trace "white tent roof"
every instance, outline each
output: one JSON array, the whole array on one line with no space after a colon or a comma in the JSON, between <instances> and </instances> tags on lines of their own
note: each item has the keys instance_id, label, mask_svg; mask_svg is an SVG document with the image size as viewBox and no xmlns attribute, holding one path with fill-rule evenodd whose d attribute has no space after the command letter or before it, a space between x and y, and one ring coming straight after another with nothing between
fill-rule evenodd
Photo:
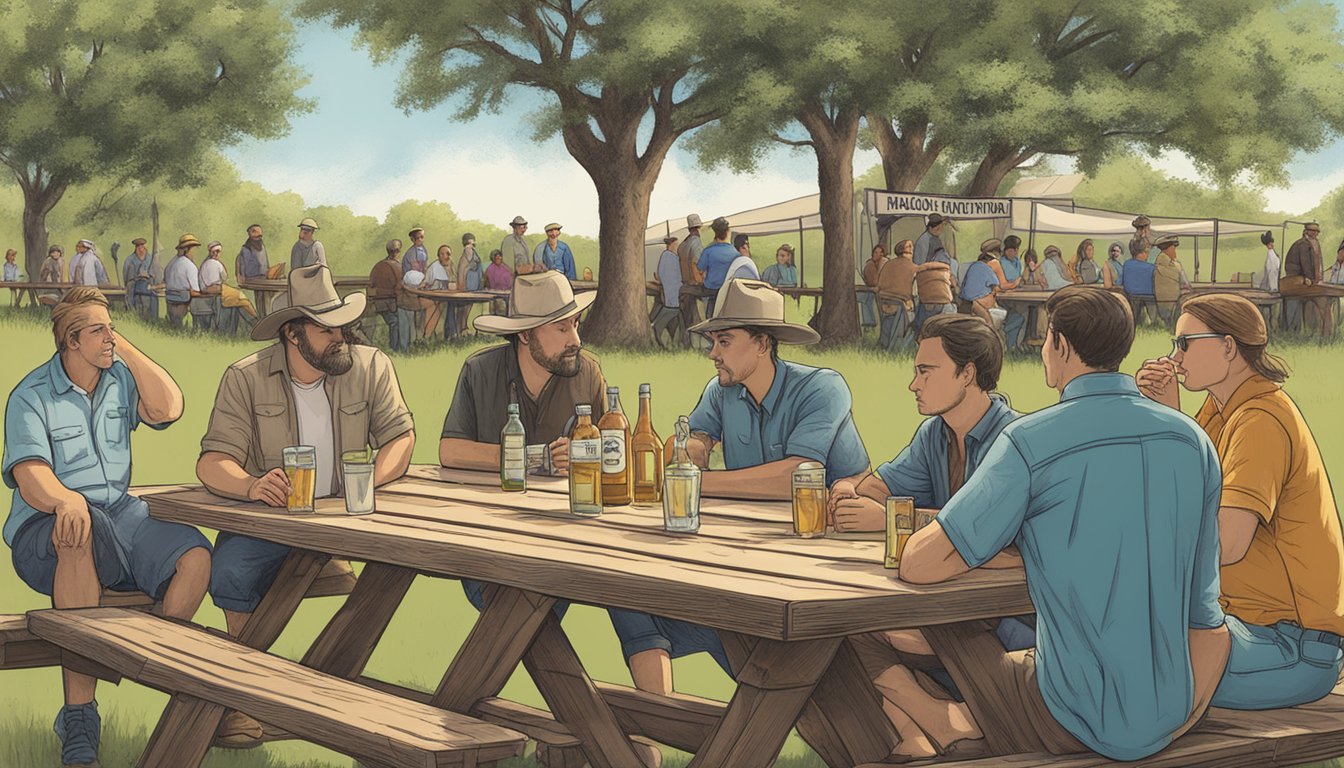
<instances>
[{"instance_id":1,"label":"white tent roof","mask_svg":"<svg viewBox=\"0 0 1344 768\"><path fill-rule=\"evenodd\" d=\"M1059 206L1042 203L1034 203L1027 205L1013 206L1013 229L1022 232L1034 230L1038 233L1078 234L1116 236L1132 236L1134 229L1131 223L1137 214L1071 206ZM1165 217L1151 217L1151 232L1159 234L1170 234L1190 236L1215 236L1257 233L1277 228L1281 225L1210 219L1196 219Z\"/></svg>"},{"instance_id":2,"label":"white tent roof","mask_svg":"<svg viewBox=\"0 0 1344 768\"><path fill-rule=\"evenodd\" d=\"M754 209L726 215L734 233L744 233L750 235L766 235L803 230L820 229L819 194L814 194ZM661 248L663 238L671 234L683 239L689 232L683 218L670 219L650 225L646 230L645 240L646 246L657 246ZM705 215L704 226L707 230L710 223L715 216Z\"/></svg>"},{"instance_id":3,"label":"white tent roof","mask_svg":"<svg viewBox=\"0 0 1344 768\"><path fill-rule=\"evenodd\" d=\"M1073 174L1023 178L1016 182L1007 196L1011 198L1059 199L1068 199L1085 178L1085 174L1077 173Z\"/></svg>"}]
</instances>

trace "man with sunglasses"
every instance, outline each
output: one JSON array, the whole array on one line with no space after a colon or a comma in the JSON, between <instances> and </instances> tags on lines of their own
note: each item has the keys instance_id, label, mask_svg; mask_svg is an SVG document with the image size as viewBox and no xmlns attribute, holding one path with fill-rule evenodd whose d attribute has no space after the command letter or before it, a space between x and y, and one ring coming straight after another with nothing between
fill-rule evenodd
<instances>
[{"instance_id":1,"label":"man with sunglasses","mask_svg":"<svg viewBox=\"0 0 1344 768\"><path fill-rule=\"evenodd\" d=\"M132 467L130 433L143 423L159 431L183 415L183 394L169 374L113 328L106 299L96 287L75 287L51 311L57 354L25 377L9 396L5 417L3 480L15 492L2 536L11 549L15 570L28 586L50 597L59 609L97 606L104 586L123 591L143 591L162 604L163 615L185 621L192 619L209 585L210 543L193 527L151 519L146 503L128 493ZM65 700L54 727L62 742L62 764L68 766L96 766L101 723L94 695L96 679L67 669L63 671Z\"/></svg>"}]
</instances>

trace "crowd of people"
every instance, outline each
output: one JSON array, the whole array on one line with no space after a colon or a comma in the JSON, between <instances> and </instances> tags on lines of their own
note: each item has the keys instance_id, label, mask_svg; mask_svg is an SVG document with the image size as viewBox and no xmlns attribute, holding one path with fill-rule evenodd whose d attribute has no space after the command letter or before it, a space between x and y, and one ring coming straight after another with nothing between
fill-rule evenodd
<instances>
[{"instance_id":1,"label":"crowd of people","mask_svg":"<svg viewBox=\"0 0 1344 768\"><path fill-rule=\"evenodd\" d=\"M1119 293L1066 284L1045 302L1044 380L1060 402L1035 413L1019 414L997 390L1006 347L992 320L933 308L920 316L911 391L924 421L902 452L874 468L860 433L887 425L856 422L843 373L781 358L781 346L816 343L817 331L786 319L784 295L764 281L732 277L737 256L722 248L695 261L707 284L721 283L708 318L686 329L709 340L713 371L690 417L689 456L704 469L702 494L788 499L792 472L805 460L824 463L832 524L839 531L883 530L885 497L899 494L940 512L906 546L898 578L917 585L945 581L976 568L1023 568L1036 613L1002 621L997 632L1008 663L986 666L1034 717L1028 742L1055 755L1093 750L1111 759L1134 760L1156 753L1194 726L1210 706L1263 710L1314 701L1332 690L1344 662L1344 541L1325 466L1310 428L1282 386L1288 369L1267 351L1268 330L1256 306L1236 294L1205 294L1183 302L1171 354L1147 362L1133 375L1119 371L1136 335L1132 305ZM181 417L185 403L173 377L114 328L102 292L77 286L52 307L55 355L18 383L6 408L3 477L15 494L3 535L22 580L64 608L95 605L102 587L141 590L162 601L165 615L190 620L208 592L236 636L276 578L288 548L243 535L220 534L213 545L195 528L151 519L144 502L129 493L132 431L142 424L161 430ZM226 368L201 444L196 476L210 492L226 498L284 508L290 488L279 458L286 445L316 446L316 496L342 492L335 461L343 452L375 447L374 482L385 485L406 473L417 434L390 358L352 333L370 300L360 293L341 296L321 263L290 269L288 301L253 325L250 336L268 345ZM439 460L445 467L499 471L501 432L514 402L529 444L549 454L549 472L569 471L566 423L579 405L600 416L607 408L601 362L583 349L577 318L594 300L554 269L515 276L506 314L476 317L475 329L504 339L465 360L439 433ZM980 727L921 632L861 635L852 641L898 735L893 761L985 752ZM670 659L703 651L731 671L714 629L614 608L610 619L637 687L665 695L674 689ZM100 735L93 678L66 669L65 702L56 722L66 765L94 762ZM885 267L947 284L951 271L927 242L909 244ZM243 713L230 712L217 735L227 744L257 743L262 727ZM1195 421L1180 413L1180 388L1205 397ZM481 607L481 585L466 583L469 600ZM722 469L708 469L714 448L722 448ZM726 227L715 226L716 244L727 246Z\"/></svg>"}]
</instances>

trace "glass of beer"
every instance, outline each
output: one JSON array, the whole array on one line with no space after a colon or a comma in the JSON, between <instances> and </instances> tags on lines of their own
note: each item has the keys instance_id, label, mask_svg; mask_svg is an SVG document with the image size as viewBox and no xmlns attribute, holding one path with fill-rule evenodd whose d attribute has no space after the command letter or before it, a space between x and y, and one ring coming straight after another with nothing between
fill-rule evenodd
<instances>
[{"instance_id":1,"label":"glass of beer","mask_svg":"<svg viewBox=\"0 0 1344 768\"><path fill-rule=\"evenodd\" d=\"M312 513L314 509L316 462L315 446L297 446L285 447L282 451L284 470L290 486L286 509L291 513Z\"/></svg>"},{"instance_id":2,"label":"glass of beer","mask_svg":"<svg viewBox=\"0 0 1344 768\"><path fill-rule=\"evenodd\" d=\"M819 463L808 461L799 465L792 474L792 489L794 534L803 538L824 537L826 522L827 490L824 466Z\"/></svg>"},{"instance_id":3,"label":"glass of beer","mask_svg":"<svg viewBox=\"0 0 1344 768\"><path fill-rule=\"evenodd\" d=\"M915 531L915 506L913 497L902 497L890 496L885 500L886 524L884 568L898 570L905 545Z\"/></svg>"},{"instance_id":4,"label":"glass of beer","mask_svg":"<svg viewBox=\"0 0 1344 768\"><path fill-rule=\"evenodd\" d=\"M374 495L373 464L369 453L365 451L354 451L342 453L342 471L345 505L347 513L351 515L371 514L374 510Z\"/></svg>"}]
</instances>

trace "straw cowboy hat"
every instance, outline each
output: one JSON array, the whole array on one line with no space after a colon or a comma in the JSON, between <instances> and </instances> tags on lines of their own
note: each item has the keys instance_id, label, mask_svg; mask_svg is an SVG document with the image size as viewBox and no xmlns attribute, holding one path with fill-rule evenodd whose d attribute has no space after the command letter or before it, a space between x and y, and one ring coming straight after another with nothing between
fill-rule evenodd
<instances>
[{"instance_id":1,"label":"straw cowboy hat","mask_svg":"<svg viewBox=\"0 0 1344 768\"><path fill-rule=\"evenodd\" d=\"M272 304L272 311L254 325L251 335L253 340L262 341L275 339L281 326L290 320L300 317L306 317L326 327L341 327L356 321L363 315L366 304L366 296L362 293L353 293L343 300L334 287L330 270L324 265L319 264L291 270L288 276L288 291L279 295Z\"/></svg>"},{"instance_id":2,"label":"straw cowboy hat","mask_svg":"<svg viewBox=\"0 0 1344 768\"><path fill-rule=\"evenodd\" d=\"M310 217L305 217L297 226L299 229L307 229L315 231L319 228L315 220Z\"/></svg>"},{"instance_id":3,"label":"straw cowboy hat","mask_svg":"<svg viewBox=\"0 0 1344 768\"><path fill-rule=\"evenodd\" d=\"M818 333L806 325L790 323L785 320L785 304L783 294L764 281L745 279L734 279L727 282L717 299L713 317L691 327L690 332L701 334L750 326L767 329L781 344L811 344L820 341Z\"/></svg>"},{"instance_id":4,"label":"straw cowboy hat","mask_svg":"<svg viewBox=\"0 0 1344 768\"><path fill-rule=\"evenodd\" d=\"M197 238L192 234L188 233L181 236L177 245L177 250L183 250L190 247L199 247L201 244Z\"/></svg>"},{"instance_id":5,"label":"straw cowboy hat","mask_svg":"<svg viewBox=\"0 0 1344 768\"><path fill-rule=\"evenodd\" d=\"M575 316L590 306L597 296L595 291L587 291L575 295L567 278L559 271L549 270L545 272L517 276L510 293L508 316L482 315L474 320L474 327L480 331L501 335L514 334L540 327L545 324Z\"/></svg>"}]
</instances>

